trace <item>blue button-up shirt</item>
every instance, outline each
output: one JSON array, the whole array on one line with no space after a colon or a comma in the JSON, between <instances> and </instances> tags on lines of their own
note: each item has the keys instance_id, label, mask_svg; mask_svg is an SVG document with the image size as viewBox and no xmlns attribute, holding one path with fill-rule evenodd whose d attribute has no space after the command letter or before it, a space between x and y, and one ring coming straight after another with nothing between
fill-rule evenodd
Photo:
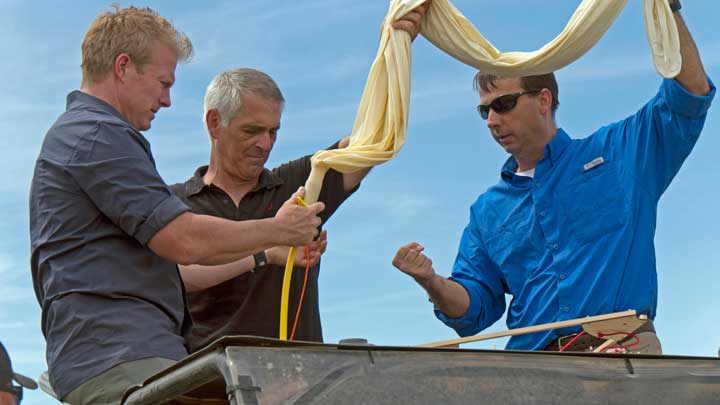
<instances>
[{"instance_id":1,"label":"blue button-up shirt","mask_svg":"<svg viewBox=\"0 0 720 405\"><path fill-rule=\"evenodd\" d=\"M657 95L633 116L602 128L585 139L571 139L561 128L544 149L544 156L537 164L533 178L515 175L517 164L512 156L504 165L499 183L480 196L471 208L470 221L463 234L451 279L463 285L470 297L470 307L463 317L451 318L437 310L436 316L463 336L476 334L496 322L506 310L505 294L512 295L506 320L509 329L631 309L654 318L657 300L657 282L654 241L658 200L678 171L699 137L716 87L706 96L696 96L689 93L674 80L664 80ZM510 339L506 348L516 350L535 350L544 348L552 339L580 329L576 327L516 336Z\"/></svg>"}]
</instances>

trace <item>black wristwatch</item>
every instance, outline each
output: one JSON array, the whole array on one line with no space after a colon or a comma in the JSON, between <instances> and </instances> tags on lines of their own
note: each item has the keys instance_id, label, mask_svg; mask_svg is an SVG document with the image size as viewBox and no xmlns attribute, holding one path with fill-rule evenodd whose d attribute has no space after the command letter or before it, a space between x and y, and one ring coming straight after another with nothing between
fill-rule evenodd
<instances>
[{"instance_id":1,"label":"black wristwatch","mask_svg":"<svg viewBox=\"0 0 720 405\"><path fill-rule=\"evenodd\" d=\"M679 0L668 0L669 5L672 12L676 12L680 10L682 8L681 4Z\"/></svg>"},{"instance_id":2,"label":"black wristwatch","mask_svg":"<svg viewBox=\"0 0 720 405\"><path fill-rule=\"evenodd\" d=\"M268 263L268 259L266 254L264 250L253 255L255 266L253 270L255 272L264 270L267 267Z\"/></svg>"}]
</instances>

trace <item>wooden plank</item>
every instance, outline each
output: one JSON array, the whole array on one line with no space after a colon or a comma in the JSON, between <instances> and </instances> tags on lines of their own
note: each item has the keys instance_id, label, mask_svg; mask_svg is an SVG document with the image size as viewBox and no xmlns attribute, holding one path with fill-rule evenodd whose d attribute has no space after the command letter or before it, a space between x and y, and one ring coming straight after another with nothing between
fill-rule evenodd
<instances>
[{"instance_id":1,"label":"wooden plank","mask_svg":"<svg viewBox=\"0 0 720 405\"><path fill-rule=\"evenodd\" d=\"M598 347L592 351L596 353L597 353L601 352L610 346L616 343L616 341L612 339L608 339Z\"/></svg>"},{"instance_id":2,"label":"wooden plank","mask_svg":"<svg viewBox=\"0 0 720 405\"><path fill-rule=\"evenodd\" d=\"M542 331L562 328L580 325L595 322L617 319L626 317L636 319L637 313L634 309L625 311L601 315L587 317L527 327L466 337L462 338L433 342L419 345L416 347L449 347L456 346L461 344L491 339L508 336L512 336Z\"/></svg>"},{"instance_id":3,"label":"wooden plank","mask_svg":"<svg viewBox=\"0 0 720 405\"><path fill-rule=\"evenodd\" d=\"M647 315L642 314L637 317L626 317L588 323L583 323L583 329L588 333L594 336L606 339L609 337L608 334L618 332L633 332L647 322ZM615 336L612 338L619 340L623 340L625 337L619 338ZM604 333L604 337L600 335Z\"/></svg>"}]
</instances>

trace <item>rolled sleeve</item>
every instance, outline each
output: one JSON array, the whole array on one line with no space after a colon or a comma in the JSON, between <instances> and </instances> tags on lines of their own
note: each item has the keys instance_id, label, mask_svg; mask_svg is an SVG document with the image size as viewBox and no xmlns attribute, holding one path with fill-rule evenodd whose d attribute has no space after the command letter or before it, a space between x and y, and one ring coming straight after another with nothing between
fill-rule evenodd
<instances>
[{"instance_id":1,"label":"rolled sleeve","mask_svg":"<svg viewBox=\"0 0 720 405\"><path fill-rule=\"evenodd\" d=\"M482 306L475 304L482 299L478 296L474 281L453 277L451 276L449 279L458 283L465 288L470 298L470 305L466 313L459 317L451 317L436 308L434 312L437 318L445 324L455 330L461 336L470 336L480 331L476 328L477 320L480 316Z\"/></svg>"},{"instance_id":2,"label":"rolled sleeve","mask_svg":"<svg viewBox=\"0 0 720 405\"><path fill-rule=\"evenodd\" d=\"M70 162L63 167L101 212L126 233L145 245L155 233L176 217L189 209L166 185L155 168L148 146L140 135L125 127L105 123L101 123L95 132L78 143Z\"/></svg>"},{"instance_id":3,"label":"rolled sleeve","mask_svg":"<svg viewBox=\"0 0 720 405\"><path fill-rule=\"evenodd\" d=\"M162 201L150 215L147 220L139 226L137 231L134 236L141 244L146 245L153 236L161 229L181 214L190 210L188 206L183 203L178 197L172 195Z\"/></svg>"},{"instance_id":4,"label":"rolled sleeve","mask_svg":"<svg viewBox=\"0 0 720 405\"><path fill-rule=\"evenodd\" d=\"M708 77L707 79L711 89L708 95L702 96L695 95L689 92L674 79L664 79L660 89L660 95L666 102L671 111L678 114L686 116L690 118L699 118L704 116L707 112L715 95L716 89L712 80Z\"/></svg>"}]
</instances>

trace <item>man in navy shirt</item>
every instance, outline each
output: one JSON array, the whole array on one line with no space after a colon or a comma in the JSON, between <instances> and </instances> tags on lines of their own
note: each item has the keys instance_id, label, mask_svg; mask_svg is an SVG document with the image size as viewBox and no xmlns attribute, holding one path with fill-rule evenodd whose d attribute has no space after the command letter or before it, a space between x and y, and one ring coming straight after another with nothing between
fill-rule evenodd
<instances>
[{"instance_id":1,"label":"man in navy shirt","mask_svg":"<svg viewBox=\"0 0 720 405\"><path fill-rule=\"evenodd\" d=\"M192 47L188 38L174 28L171 23L150 9L133 7L100 14L91 26L82 44L82 82L80 90L68 94L67 109L47 132L35 168L30 195L31 266L35 291L42 310L42 329L46 339L50 382L59 400L73 404L119 403L123 391L188 354L183 335L189 328L183 287L176 263L213 265L232 262L260 250L279 245L304 245L313 239L321 222L317 215L323 208L322 202L301 208L292 196L274 216L259 220L235 221L190 213L188 207L172 192L157 172L148 140L139 132L148 130L159 109L170 106L170 89L174 83L176 63L190 58Z\"/></svg>"},{"instance_id":2,"label":"man in navy shirt","mask_svg":"<svg viewBox=\"0 0 720 405\"><path fill-rule=\"evenodd\" d=\"M674 10L680 36L682 70L674 80L664 80L657 95L633 116L602 128L584 139L572 139L555 124L554 113L558 106L557 85L553 74L527 77L497 77L479 73L474 80L480 94L479 112L497 143L511 155L501 170L501 180L478 198L471 208L470 221L463 234L451 277L446 279L435 273L420 244L411 243L400 248L393 261L394 266L415 279L428 293L435 306L436 316L462 336L473 335L490 326L502 316L506 309L505 294L512 296L507 315L507 325L510 329L631 309L654 319L657 301L657 276L653 241L658 201L691 151L702 129L715 89L705 74L697 49L680 14ZM567 335L580 330L576 327L515 336L510 339L507 348L518 350L558 350ZM651 324L642 331L648 343L632 351L661 352ZM586 336L570 350L585 351L602 343L602 339Z\"/></svg>"}]
</instances>

